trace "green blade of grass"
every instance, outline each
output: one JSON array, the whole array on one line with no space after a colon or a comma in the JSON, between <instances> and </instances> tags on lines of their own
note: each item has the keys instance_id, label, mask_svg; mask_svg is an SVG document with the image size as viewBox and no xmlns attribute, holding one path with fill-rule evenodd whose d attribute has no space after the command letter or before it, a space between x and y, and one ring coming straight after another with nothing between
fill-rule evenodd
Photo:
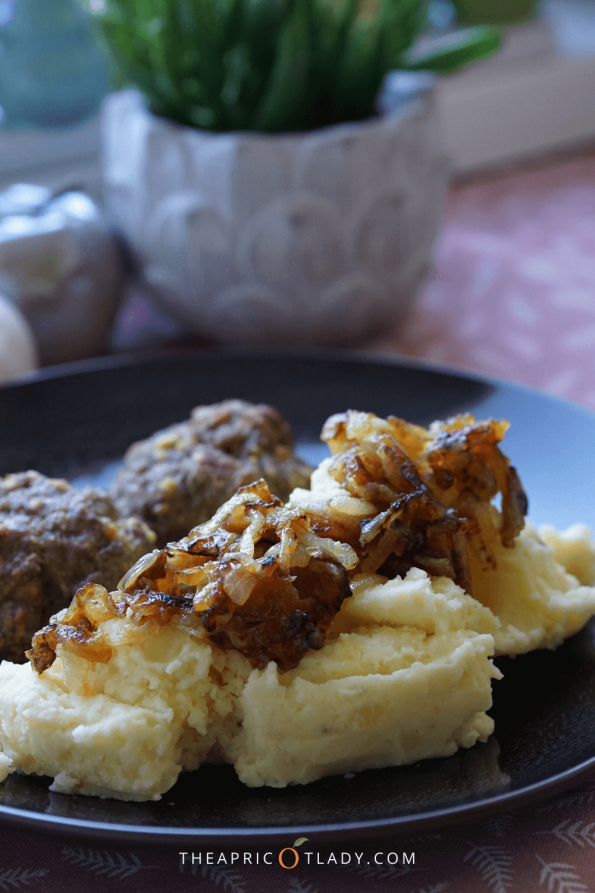
<instances>
[{"instance_id":1,"label":"green blade of grass","mask_svg":"<svg viewBox=\"0 0 595 893\"><path fill-rule=\"evenodd\" d=\"M280 36L278 52L271 74L270 82L255 112L252 123L253 129L268 132L285 130L294 127L301 129L304 116L306 112L305 106L309 98L307 89L310 78L310 54L312 22L311 9L311 0L294 0L292 13Z\"/></svg>"},{"instance_id":2,"label":"green blade of grass","mask_svg":"<svg viewBox=\"0 0 595 893\"><path fill-rule=\"evenodd\" d=\"M448 72L494 51L499 43L499 33L493 29L481 28L461 32L447 42L410 50L424 25L428 0L105 0L104 8L91 11L111 51L119 85L133 84L146 94L151 110L180 123L218 131L250 129L264 131L301 130L374 115L374 100L386 72L396 67Z\"/></svg>"},{"instance_id":3,"label":"green blade of grass","mask_svg":"<svg viewBox=\"0 0 595 893\"><path fill-rule=\"evenodd\" d=\"M441 73L451 72L490 55L498 49L501 44L501 36L499 30L492 28L479 26L455 32L447 37L427 44L419 52L414 49L402 57L402 67L412 70L429 70Z\"/></svg>"}]
</instances>

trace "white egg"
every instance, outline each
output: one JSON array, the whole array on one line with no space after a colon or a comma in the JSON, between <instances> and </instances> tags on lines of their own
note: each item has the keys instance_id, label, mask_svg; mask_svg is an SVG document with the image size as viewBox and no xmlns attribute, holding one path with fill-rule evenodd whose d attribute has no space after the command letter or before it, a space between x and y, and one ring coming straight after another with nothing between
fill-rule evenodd
<instances>
[{"instance_id":1,"label":"white egg","mask_svg":"<svg viewBox=\"0 0 595 893\"><path fill-rule=\"evenodd\" d=\"M31 327L21 312L6 298L0 295L0 384L4 384L21 375L37 368L38 364L38 352L36 342Z\"/></svg>"}]
</instances>

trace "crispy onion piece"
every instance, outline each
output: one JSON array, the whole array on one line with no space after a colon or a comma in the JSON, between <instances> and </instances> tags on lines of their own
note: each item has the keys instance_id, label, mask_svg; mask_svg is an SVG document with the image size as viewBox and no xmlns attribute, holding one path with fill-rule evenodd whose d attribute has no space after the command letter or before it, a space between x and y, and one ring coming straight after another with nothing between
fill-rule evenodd
<instances>
[{"instance_id":1,"label":"crispy onion piece","mask_svg":"<svg viewBox=\"0 0 595 893\"><path fill-rule=\"evenodd\" d=\"M494 564L492 544L496 538L509 548L522 528L527 510L527 500L517 473L498 446L508 427L508 422L491 420L479 423L470 415L462 415L426 429L393 417L383 420L373 415L351 411L330 417L323 429L322 438L329 444L334 458L329 470L332 477L353 497L375 508L364 519L341 515L342 537L355 548L359 557L358 573L379 573L389 577L402 576L412 567L420 567L430 574L450 577L467 591L472 592L467 550L474 549L485 563ZM332 533L332 512L320 510L320 518L312 518L313 529ZM492 504L499 494L501 499L500 511ZM337 532L340 522L334 517Z\"/></svg>"},{"instance_id":2,"label":"crispy onion piece","mask_svg":"<svg viewBox=\"0 0 595 893\"><path fill-rule=\"evenodd\" d=\"M108 662L112 649L100 634L100 621L132 612L136 627L153 622L165 624L178 614L185 626L204 629L218 647L240 651L257 667L263 667L273 659L283 671L295 667L306 650L322 648L327 631L343 600L351 594L348 573L357 564L357 555L350 546L313 532L308 515L297 508L284 507L262 480L240 489L208 522L193 529L185 539L145 556L124 576L117 591L109 594L101 586L86 586L77 593L69 609L52 618L52 623L35 635L28 657L39 674L52 665L58 644L87 660Z\"/></svg>"},{"instance_id":3,"label":"crispy onion piece","mask_svg":"<svg viewBox=\"0 0 595 893\"><path fill-rule=\"evenodd\" d=\"M509 426L507 421L476 422L471 415L463 415L444 423L439 423L430 430L433 435L421 458L429 485L442 503L471 518L475 516L500 493L501 500L497 531L503 545L510 547L524 525L524 518L528 510L528 502L516 470L499 448L498 444L503 438Z\"/></svg>"},{"instance_id":4,"label":"crispy onion piece","mask_svg":"<svg viewBox=\"0 0 595 893\"><path fill-rule=\"evenodd\" d=\"M119 614L104 587L96 584L88 584L76 592L69 608L63 610L53 617L50 623L35 634L32 641L32 647L26 654L37 672L42 673L52 665L55 659L57 646L62 645L70 651L89 660L105 663L109 662L112 652L111 648L97 632L97 624Z\"/></svg>"}]
</instances>

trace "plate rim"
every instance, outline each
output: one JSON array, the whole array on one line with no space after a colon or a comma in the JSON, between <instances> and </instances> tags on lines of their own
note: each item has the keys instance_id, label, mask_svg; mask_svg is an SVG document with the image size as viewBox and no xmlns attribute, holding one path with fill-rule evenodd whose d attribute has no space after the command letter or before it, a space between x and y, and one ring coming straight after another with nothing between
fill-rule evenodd
<instances>
[{"instance_id":1,"label":"plate rim","mask_svg":"<svg viewBox=\"0 0 595 893\"><path fill-rule=\"evenodd\" d=\"M339 835L344 839L377 837L390 834L404 834L434 828L440 820L441 825L456 826L479 817L483 818L500 813L508 807L524 807L568 790L591 776L595 776L595 755L576 766L543 780L511 792L504 792L468 803L384 819L372 819L361 822L336 822L323 825L303 824L275 827L222 829L218 828L187 828L152 825L127 825L123 823L109 823L44 814L0 804L0 822L50 833L62 832L72 836L106 840L124 839L140 843L168 843L187 840L196 843L217 843L224 846L241 841L249 841L256 846L269 843L279 843L283 838L306 834L317 835L321 843L336 840Z\"/></svg>"},{"instance_id":2,"label":"plate rim","mask_svg":"<svg viewBox=\"0 0 595 893\"><path fill-rule=\"evenodd\" d=\"M535 396L548 402L570 408L587 417L595 420L595 410L581 404L530 385L516 382L498 376L481 373L452 363L369 348L330 348L310 347L282 349L251 347L221 347L217 346L197 348L193 346L167 347L134 351L88 358L40 368L21 375L10 381L0 384L0 391L15 389L33 384L124 367L129 368L170 360L189 360L215 357L245 359L310 359L327 362L346 361L356 364L380 366L387 365L397 368L404 368L426 371Z\"/></svg>"}]
</instances>

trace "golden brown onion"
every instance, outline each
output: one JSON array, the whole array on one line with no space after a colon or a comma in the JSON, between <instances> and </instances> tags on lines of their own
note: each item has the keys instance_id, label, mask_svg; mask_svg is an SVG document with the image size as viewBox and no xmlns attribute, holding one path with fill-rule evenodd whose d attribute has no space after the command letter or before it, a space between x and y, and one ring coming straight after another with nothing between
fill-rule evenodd
<instances>
[{"instance_id":1,"label":"golden brown onion","mask_svg":"<svg viewBox=\"0 0 595 893\"><path fill-rule=\"evenodd\" d=\"M349 546L311 532L309 517L300 509L284 507L262 480L240 489L207 523L193 529L185 539L142 557L121 581L121 589L110 594L100 586L86 586L77 593L70 608L53 618L50 624L34 636L32 648L27 654L40 674L52 664L58 645L86 659L109 662L111 651L96 626L102 620L132 612L136 625L155 622L162 626L176 615L184 615L184 623L202 627L218 647L237 649L256 666L263 667L273 659L283 671L295 667L306 649L323 647L326 632L344 599L351 594L347 569L356 565L357 557Z\"/></svg>"}]
</instances>

